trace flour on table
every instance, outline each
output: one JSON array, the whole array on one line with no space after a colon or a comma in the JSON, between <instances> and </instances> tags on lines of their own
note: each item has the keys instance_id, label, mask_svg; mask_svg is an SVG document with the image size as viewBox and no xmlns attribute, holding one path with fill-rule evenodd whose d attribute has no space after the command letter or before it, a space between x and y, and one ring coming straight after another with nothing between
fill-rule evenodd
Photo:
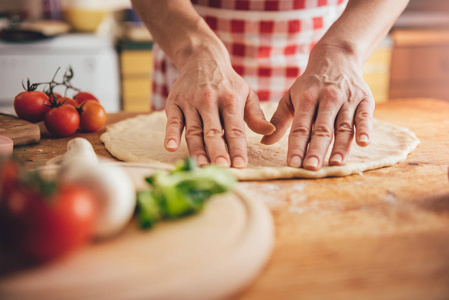
<instances>
[{"instance_id":1,"label":"flour on table","mask_svg":"<svg viewBox=\"0 0 449 300\"><path fill-rule=\"evenodd\" d=\"M406 160L408 154L416 148L419 142L414 133L406 128L374 119L374 131L371 144L365 148L360 147L353 141L351 153L346 165L342 166L331 166L327 164L332 146L330 147L323 167L318 171L312 171L301 168L293 168L286 166L286 160L288 141L288 133L281 140L273 145L266 145L260 144L261 136L246 128L248 147L248 167L244 169L231 169L239 180L257 180L295 178L319 178L335 176L345 176L353 174L359 174L365 171L393 165ZM160 111L127 119L107 127L106 132L101 136L101 140L109 152L118 159L128 162L134 162L158 164L165 167L170 166L189 155L184 137L178 150L174 153L166 151L163 145L166 125L166 116L164 112ZM270 119L276 108L276 103L262 103L261 105L267 119Z\"/></svg>"}]
</instances>

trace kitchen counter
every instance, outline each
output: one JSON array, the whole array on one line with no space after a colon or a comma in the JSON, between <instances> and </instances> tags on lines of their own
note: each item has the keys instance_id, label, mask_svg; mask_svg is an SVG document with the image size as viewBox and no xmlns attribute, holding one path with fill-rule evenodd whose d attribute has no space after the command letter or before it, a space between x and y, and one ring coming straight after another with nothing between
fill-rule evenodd
<instances>
[{"instance_id":1,"label":"kitchen counter","mask_svg":"<svg viewBox=\"0 0 449 300\"><path fill-rule=\"evenodd\" d=\"M439 100L423 99L393 100L378 105L375 114L376 118L410 128L422 142L409 156L407 161L391 167L366 172L362 174L339 178L329 178L314 180L281 180L240 183L258 199L266 203L272 212L276 229L276 242L271 260L255 282L247 289L234 298L239 300L290 299L446 299L449 295L449 190L448 175L449 153L449 103ZM15 148L14 153L29 167L36 167L44 164L48 159L65 152L68 139L51 139L44 131L40 144ZM77 135L90 140L98 154L111 157L99 140L101 132ZM109 114L108 124L136 115L131 113Z\"/></svg>"}]
</instances>

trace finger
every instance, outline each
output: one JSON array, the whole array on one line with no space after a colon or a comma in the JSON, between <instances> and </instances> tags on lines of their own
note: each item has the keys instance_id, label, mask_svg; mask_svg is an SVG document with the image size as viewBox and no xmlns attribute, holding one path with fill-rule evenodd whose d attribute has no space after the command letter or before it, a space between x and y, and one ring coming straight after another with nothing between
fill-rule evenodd
<instances>
[{"instance_id":1,"label":"finger","mask_svg":"<svg viewBox=\"0 0 449 300\"><path fill-rule=\"evenodd\" d=\"M343 106L338 114L335 124L334 135L335 133L335 139L333 148L330 156L329 163L331 165L344 165L349 155L351 144L354 137L354 108L347 105L343 105Z\"/></svg>"},{"instance_id":2,"label":"finger","mask_svg":"<svg viewBox=\"0 0 449 300\"><path fill-rule=\"evenodd\" d=\"M292 122L294 113L294 109L291 103L290 96L290 91L288 91L281 99L277 108L270 121L275 127L275 131L272 133L263 137L261 141L262 144L270 145L280 140L285 134L289 127Z\"/></svg>"},{"instance_id":3,"label":"finger","mask_svg":"<svg viewBox=\"0 0 449 300\"><path fill-rule=\"evenodd\" d=\"M250 91L245 105L244 112L244 119L250 129L256 133L266 135L272 134L276 129L273 124L267 121L261 108L260 107L259 99L257 95L250 89Z\"/></svg>"},{"instance_id":4,"label":"finger","mask_svg":"<svg viewBox=\"0 0 449 300\"><path fill-rule=\"evenodd\" d=\"M356 130L356 141L359 146L364 147L368 145L371 141L372 134L373 130L373 116L375 104L373 99L366 99L361 101L357 108L355 118L354 118Z\"/></svg>"},{"instance_id":5,"label":"finger","mask_svg":"<svg viewBox=\"0 0 449 300\"><path fill-rule=\"evenodd\" d=\"M315 114L318 97L316 94L308 93L304 93L301 97L295 113L289 136L289 142L287 156L287 163L289 166L298 168L302 165L311 133L312 124Z\"/></svg>"},{"instance_id":6,"label":"finger","mask_svg":"<svg viewBox=\"0 0 449 300\"><path fill-rule=\"evenodd\" d=\"M243 123L244 107L239 107L239 103L237 97L233 95L230 95L222 99L220 106L221 115L223 120L225 137L231 161L232 167L239 168L245 168L247 165L247 146L244 122Z\"/></svg>"},{"instance_id":7,"label":"finger","mask_svg":"<svg viewBox=\"0 0 449 300\"><path fill-rule=\"evenodd\" d=\"M166 127L164 143L166 150L173 152L179 148L182 132L184 128L184 117L182 112L178 106L174 104L167 106L165 110L167 118L167 122Z\"/></svg>"},{"instance_id":8,"label":"finger","mask_svg":"<svg viewBox=\"0 0 449 300\"><path fill-rule=\"evenodd\" d=\"M204 142L206 146L207 152L210 162L223 167L230 167L230 159L229 154L227 150L226 145L224 138L224 134L221 123L219 114L218 107L213 107L209 105L205 105L200 112L201 117L203 122L204 134Z\"/></svg>"},{"instance_id":9,"label":"finger","mask_svg":"<svg viewBox=\"0 0 449 300\"><path fill-rule=\"evenodd\" d=\"M185 117L186 130L185 137L187 144L188 149L191 156L195 157L199 166L203 166L209 163L208 157L206 152L204 143L203 138L203 125L200 117L197 111L194 107L189 106L183 109Z\"/></svg>"},{"instance_id":10,"label":"finger","mask_svg":"<svg viewBox=\"0 0 449 300\"><path fill-rule=\"evenodd\" d=\"M319 170L322 166L327 152L333 137L334 124L337 114L341 107L342 99L347 96L340 95L336 90L332 89L325 92L319 104L317 115L311 136L308 150L303 163L303 167L309 170Z\"/></svg>"}]
</instances>

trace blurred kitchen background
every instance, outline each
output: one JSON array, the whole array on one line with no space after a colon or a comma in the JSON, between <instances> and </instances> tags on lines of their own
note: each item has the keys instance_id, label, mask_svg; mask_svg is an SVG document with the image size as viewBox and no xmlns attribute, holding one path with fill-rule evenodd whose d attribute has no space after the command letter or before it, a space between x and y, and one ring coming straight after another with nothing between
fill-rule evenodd
<instances>
[{"instance_id":1,"label":"blurred kitchen background","mask_svg":"<svg viewBox=\"0 0 449 300\"><path fill-rule=\"evenodd\" d=\"M150 111L152 59L152 41L150 35L132 9L129 0L0 0L0 111L13 112L12 104L15 95L22 91L22 80L28 78L33 82L49 81L58 67L64 68L71 66L75 73L72 84L96 95L100 100L107 112L128 111ZM422 97L443 99L449 101L449 0L411 0L409 5L392 30L364 66L365 78L371 89L377 102L391 101L400 98Z\"/></svg>"}]
</instances>

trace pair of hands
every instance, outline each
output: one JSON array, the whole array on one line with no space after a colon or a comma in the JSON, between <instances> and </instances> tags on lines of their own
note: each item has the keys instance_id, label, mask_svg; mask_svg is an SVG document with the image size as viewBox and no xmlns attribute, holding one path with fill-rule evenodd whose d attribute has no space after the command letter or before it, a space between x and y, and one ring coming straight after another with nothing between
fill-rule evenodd
<instances>
[{"instance_id":1,"label":"pair of hands","mask_svg":"<svg viewBox=\"0 0 449 300\"><path fill-rule=\"evenodd\" d=\"M264 135L261 142L265 144L273 144L282 138L291 125L287 158L287 165L294 167L303 167L310 170L319 170L322 166L328 149L335 136L335 140L329 161L329 165L343 165L347 160L354 134L358 145L365 146L369 144L372 131L372 118L374 110L374 100L368 86L362 76L362 63L354 56L337 47L328 46L320 47L316 46L311 53L307 69L294 83L280 101L277 109L270 122L266 120L260 107L258 98L245 81L233 69L226 55L217 55L212 51L206 51L189 59L180 69L179 77L171 89L166 105L167 123L165 141L165 148L169 151L176 151L180 145L181 135L185 127L185 136L190 155L197 158L198 165L213 163L225 167L246 168L248 160L244 121L253 132Z\"/></svg>"}]
</instances>

